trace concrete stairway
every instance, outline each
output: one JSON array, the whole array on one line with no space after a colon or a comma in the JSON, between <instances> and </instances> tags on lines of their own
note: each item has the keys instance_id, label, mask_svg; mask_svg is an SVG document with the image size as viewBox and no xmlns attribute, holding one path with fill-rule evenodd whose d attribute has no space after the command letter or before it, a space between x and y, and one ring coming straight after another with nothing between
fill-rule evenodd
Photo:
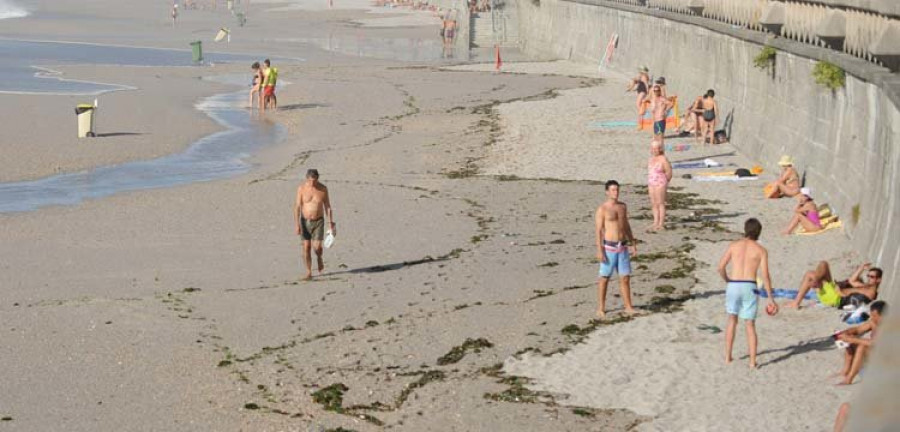
<instances>
[{"instance_id":1,"label":"concrete stairway","mask_svg":"<svg viewBox=\"0 0 900 432\"><path fill-rule=\"evenodd\" d=\"M477 47L490 47L496 44L503 46L515 46L518 42L518 28L517 15L514 8L508 8L496 11L492 17L491 12L483 12L477 13L472 16L471 31L471 45Z\"/></svg>"}]
</instances>

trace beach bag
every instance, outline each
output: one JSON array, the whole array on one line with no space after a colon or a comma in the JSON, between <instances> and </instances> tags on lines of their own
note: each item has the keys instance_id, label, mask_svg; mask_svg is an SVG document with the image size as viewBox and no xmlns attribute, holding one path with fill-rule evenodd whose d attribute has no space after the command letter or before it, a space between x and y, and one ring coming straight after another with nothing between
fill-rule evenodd
<instances>
[{"instance_id":1,"label":"beach bag","mask_svg":"<svg viewBox=\"0 0 900 432\"><path fill-rule=\"evenodd\" d=\"M775 183L769 183L764 188L764 197L772 199L780 198L781 194L777 187Z\"/></svg>"},{"instance_id":2,"label":"beach bag","mask_svg":"<svg viewBox=\"0 0 900 432\"><path fill-rule=\"evenodd\" d=\"M323 246L327 249L331 248L334 242L334 237L335 239L334 233L329 229L326 233L323 242Z\"/></svg>"}]
</instances>

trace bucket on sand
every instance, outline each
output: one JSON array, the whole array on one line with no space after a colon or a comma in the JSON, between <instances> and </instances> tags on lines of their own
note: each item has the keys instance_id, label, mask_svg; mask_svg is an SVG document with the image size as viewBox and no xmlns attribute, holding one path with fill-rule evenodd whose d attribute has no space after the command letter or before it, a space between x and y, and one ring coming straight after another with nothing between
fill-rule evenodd
<instances>
[{"instance_id":1,"label":"bucket on sand","mask_svg":"<svg viewBox=\"0 0 900 432\"><path fill-rule=\"evenodd\" d=\"M222 27L224 28L219 29L214 39L216 42L220 42L223 40L227 39L228 42L230 42L230 30L226 28Z\"/></svg>"},{"instance_id":2,"label":"bucket on sand","mask_svg":"<svg viewBox=\"0 0 900 432\"><path fill-rule=\"evenodd\" d=\"M195 41L190 43L192 50L192 58L194 63L198 63L202 62L203 58L202 47L202 41Z\"/></svg>"},{"instance_id":3,"label":"bucket on sand","mask_svg":"<svg viewBox=\"0 0 900 432\"><path fill-rule=\"evenodd\" d=\"M75 111L77 117L78 135L79 138L90 137L95 137L96 135L93 128L94 124L94 114L96 107L92 104L80 104L76 106Z\"/></svg>"}]
</instances>

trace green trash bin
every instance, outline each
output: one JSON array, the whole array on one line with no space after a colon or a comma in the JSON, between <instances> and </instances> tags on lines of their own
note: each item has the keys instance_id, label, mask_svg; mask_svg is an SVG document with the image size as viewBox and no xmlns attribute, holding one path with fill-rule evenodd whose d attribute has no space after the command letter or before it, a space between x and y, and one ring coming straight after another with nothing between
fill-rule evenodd
<instances>
[{"instance_id":1,"label":"green trash bin","mask_svg":"<svg viewBox=\"0 0 900 432\"><path fill-rule=\"evenodd\" d=\"M202 41L195 41L190 43L192 50L192 58L194 63L198 63L202 62L203 58L202 47Z\"/></svg>"},{"instance_id":2,"label":"green trash bin","mask_svg":"<svg viewBox=\"0 0 900 432\"><path fill-rule=\"evenodd\" d=\"M95 137L94 126L94 118L95 106L91 104L80 104L76 106L75 111L77 117L78 135L79 138L91 137Z\"/></svg>"}]
</instances>

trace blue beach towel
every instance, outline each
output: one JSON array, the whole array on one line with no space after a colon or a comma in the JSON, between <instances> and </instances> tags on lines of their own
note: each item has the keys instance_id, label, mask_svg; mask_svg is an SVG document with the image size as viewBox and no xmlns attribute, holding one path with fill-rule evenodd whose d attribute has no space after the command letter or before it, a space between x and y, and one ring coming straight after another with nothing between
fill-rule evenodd
<instances>
[{"instance_id":1,"label":"blue beach towel","mask_svg":"<svg viewBox=\"0 0 900 432\"><path fill-rule=\"evenodd\" d=\"M773 294L775 298L786 298L793 299L798 295L798 290L784 289L774 289ZM817 300L817 298L815 290L809 290L804 297L805 300ZM768 297L767 292L763 289L758 289L754 291L761 297L766 298Z\"/></svg>"},{"instance_id":2,"label":"blue beach towel","mask_svg":"<svg viewBox=\"0 0 900 432\"><path fill-rule=\"evenodd\" d=\"M701 162L688 162L676 163L672 164L672 169L691 169L706 168L705 162L699 161Z\"/></svg>"},{"instance_id":3,"label":"blue beach towel","mask_svg":"<svg viewBox=\"0 0 900 432\"><path fill-rule=\"evenodd\" d=\"M596 122L592 122L588 124L588 128L595 129L625 128L626 127L637 127L637 123L634 121L607 121L603 122L600 121Z\"/></svg>"}]
</instances>

